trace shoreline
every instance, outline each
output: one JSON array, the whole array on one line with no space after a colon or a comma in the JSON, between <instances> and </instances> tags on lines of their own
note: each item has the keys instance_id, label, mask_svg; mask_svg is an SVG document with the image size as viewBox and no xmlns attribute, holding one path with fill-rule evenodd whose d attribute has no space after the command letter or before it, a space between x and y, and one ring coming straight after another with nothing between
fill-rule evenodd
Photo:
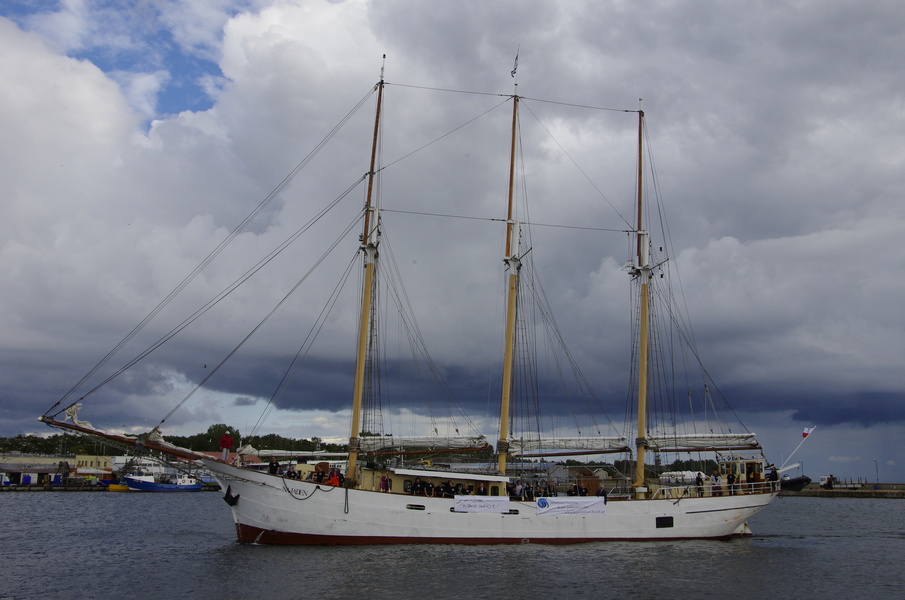
<instances>
[{"instance_id":1,"label":"shoreline","mask_svg":"<svg viewBox=\"0 0 905 600\"><path fill-rule=\"evenodd\" d=\"M779 493L780 497L809 497L832 498L872 498L905 499L905 485L899 484L882 484L878 486L870 485L855 489L837 489L827 490L813 484L800 491L792 491L784 490ZM101 485L40 485L32 484L30 485L10 485L0 486L0 493L13 492L107 492L107 486ZM219 486L206 484L201 491L219 491Z\"/></svg>"},{"instance_id":2,"label":"shoreline","mask_svg":"<svg viewBox=\"0 0 905 600\"><path fill-rule=\"evenodd\" d=\"M30 484L28 485L10 485L0 486L0 493L15 492L105 492L109 491L107 485L78 485ZM204 484L200 491L219 491L219 486L215 484ZM142 492L145 493L160 493L158 492ZM177 493L191 493L189 492L174 492Z\"/></svg>"},{"instance_id":3,"label":"shoreline","mask_svg":"<svg viewBox=\"0 0 905 600\"><path fill-rule=\"evenodd\" d=\"M784 490L780 492L780 497L810 497L833 498L874 498L905 499L905 485L899 484L869 484L859 488L853 489L844 488L824 489L815 484L812 484L800 491L790 491Z\"/></svg>"}]
</instances>

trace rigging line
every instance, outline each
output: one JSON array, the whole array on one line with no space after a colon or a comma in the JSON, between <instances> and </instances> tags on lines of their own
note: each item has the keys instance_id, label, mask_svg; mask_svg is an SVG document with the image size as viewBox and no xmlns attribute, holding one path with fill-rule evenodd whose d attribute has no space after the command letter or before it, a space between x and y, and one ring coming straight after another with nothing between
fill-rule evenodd
<instances>
[{"instance_id":1,"label":"rigging line","mask_svg":"<svg viewBox=\"0 0 905 600\"><path fill-rule=\"evenodd\" d=\"M734 415L739 423L747 430L734 408L728 401L704 365L701 357L689 331L685 330L687 325L673 312L671 303L665 303L671 321L675 326L675 332L685 343L685 345L697 363L698 367L711 388L714 390L723 401L723 405Z\"/></svg>"},{"instance_id":2,"label":"rigging line","mask_svg":"<svg viewBox=\"0 0 905 600\"><path fill-rule=\"evenodd\" d=\"M384 232L384 242L387 248L388 263L387 287L394 299L399 310L401 323L413 345L413 349L423 356L428 370L444 393L449 401L457 410L468 426L477 433L478 429L456 398L432 357L418 322L415 316L415 312L405 286L385 228Z\"/></svg>"},{"instance_id":3,"label":"rigging line","mask_svg":"<svg viewBox=\"0 0 905 600\"><path fill-rule=\"evenodd\" d=\"M308 355L312 345L326 322L326 318L334 307L344 286L356 262L358 251L356 251L330 296L327 303L322 309L318 317L271 396L270 400L248 436L255 436L271 413L277 401L285 391L300 367L300 360ZM363 217L362 212L357 219L353 221L339 239L343 238L355 227L360 223Z\"/></svg>"},{"instance_id":4,"label":"rigging line","mask_svg":"<svg viewBox=\"0 0 905 600\"><path fill-rule=\"evenodd\" d=\"M276 402L283 394L300 367L300 355L303 359L308 354L314 341L326 322L326 317L332 310L346 281L354 265L358 252L356 252L334 289L327 303L322 309L320 314L299 349L270 398L267 405L259 417L250 434L255 436L273 410ZM363 211L347 228L339 237L327 253L328 255L344 237L356 226L362 221Z\"/></svg>"},{"instance_id":5,"label":"rigging line","mask_svg":"<svg viewBox=\"0 0 905 600\"><path fill-rule=\"evenodd\" d=\"M440 88L427 86L423 86L385 82L385 85L392 85L397 87L433 91L471 95L494 96L501 97L512 98L512 94L497 93L489 92L480 92L476 91L458 90L447 88Z\"/></svg>"},{"instance_id":6,"label":"rigging line","mask_svg":"<svg viewBox=\"0 0 905 600\"><path fill-rule=\"evenodd\" d=\"M651 186L657 199L657 207L659 215L664 243L668 253L675 255L674 245L666 214L666 208L662 198L653 152L653 146L649 139L649 135L645 121L644 135L648 142L646 146L648 154L649 169L652 182ZM697 348L694 333L689 316L690 312L688 307L678 263L672 268L678 285L678 294L682 302L684 325L688 329L689 345L696 352Z\"/></svg>"},{"instance_id":7,"label":"rigging line","mask_svg":"<svg viewBox=\"0 0 905 600\"><path fill-rule=\"evenodd\" d=\"M535 324L536 318L528 315L535 314L544 307L537 306L535 280L539 279L539 273L532 269L526 271L523 267L518 280L520 292L517 297L517 306L516 311L518 328L517 341L524 350L517 355L519 366L516 374L521 380L523 388L524 413L522 419L524 432L529 431L529 426L534 425L533 435L540 440L541 424L539 377L538 367L533 357L538 357L536 333L533 327L529 327L529 321ZM528 254L533 245L530 223L531 221L525 153L523 144L521 119L517 122L518 158L518 194L521 200L524 221L519 223L519 230L523 233L522 238L528 242L524 256ZM520 291L527 287L532 291L535 298L535 303L525 303L529 299ZM533 258L529 258L524 264L533 264Z\"/></svg>"},{"instance_id":8,"label":"rigging line","mask_svg":"<svg viewBox=\"0 0 905 600\"><path fill-rule=\"evenodd\" d=\"M83 385L115 355L185 288L192 280L218 256L220 252L236 238L266 207L337 133L365 103L375 91L376 87L370 90L315 147L233 230L173 290L102 359L52 406L45 412L44 416L48 415Z\"/></svg>"},{"instance_id":9,"label":"rigging line","mask_svg":"<svg viewBox=\"0 0 905 600\"><path fill-rule=\"evenodd\" d=\"M635 113L642 112L638 109L626 109L577 104L534 98L523 96L518 96L522 100L526 100L562 106L566 106L576 108L580 108L592 110L615 112L628 113Z\"/></svg>"},{"instance_id":10,"label":"rigging line","mask_svg":"<svg viewBox=\"0 0 905 600\"><path fill-rule=\"evenodd\" d=\"M535 119L538 123L579 171L591 185L613 210L626 225L631 229L631 224L616 208L613 204L575 160L546 126L531 109L529 104L524 104L528 111Z\"/></svg>"},{"instance_id":11,"label":"rigging line","mask_svg":"<svg viewBox=\"0 0 905 600\"><path fill-rule=\"evenodd\" d=\"M277 311L331 253L354 226L362 218L361 214L358 219L352 222L300 279L253 329L241 340L239 344L196 385L160 422L156 427L159 428L200 389L206 384L220 368L234 356L238 351Z\"/></svg>"},{"instance_id":12,"label":"rigging line","mask_svg":"<svg viewBox=\"0 0 905 600\"><path fill-rule=\"evenodd\" d=\"M375 172L380 172L402 161L449 136L493 111L508 102L508 97L507 100L495 105L489 109L467 121L444 134L406 154L380 167Z\"/></svg>"},{"instance_id":13,"label":"rigging line","mask_svg":"<svg viewBox=\"0 0 905 600\"><path fill-rule=\"evenodd\" d=\"M118 370L81 396L80 400L88 397L152 353L228 296L286 249L365 180L367 175L363 175L340 195L318 213L306 224L279 245L260 261L212 299L149 347L123 366ZM66 409L62 409L53 415L55 417Z\"/></svg>"},{"instance_id":14,"label":"rigging line","mask_svg":"<svg viewBox=\"0 0 905 600\"><path fill-rule=\"evenodd\" d=\"M553 335L569 366L582 397L586 402L590 400L587 407L592 408L600 407L602 409L602 404L594 393L593 388L587 379L570 349L567 345L561 330L555 317L545 289L538 273L534 272L531 280L533 284L531 288L543 321L548 326L548 333ZM617 427L607 412L602 410L604 416L612 429L618 431ZM557 364L558 369L562 369L561 359L558 352L553 357ZM599 425L594 418L593 426L599 431ZM592 415L594 411L589 411Z\"/></svg>"},{"instance_id":15,"label":"rigging line","mask_svg":"<svg viewBox=\"0 0 905 600\"><path fill-rule=\"evenodd\" d=\"M470 220L497 222L506 222L505 218L482 217L478 217L418 211L382 208L380 212L387 213L409 214L413 215ZM634 230L595 227L544 223L525 221L520 221L520 224L535 227L544 227L605 232L630 233L634 232Z\"/></svg>"},{"instance_id":16,"label":"rigging line","mask_svg":"<svg viewBox=\"0 0 905 600\"><path fill-rule=\"evenodd\" d=\"M511 98L515 95L510 93L486 92L453 89L449 88L442 88L385 82L385 85L393 85L397 87L462 94L469 95L495 96ZM639 113L640 109L630 109L607 107L569 103L558 101L527 97L519 95L519 99L524 100L528 100L556 105L593 110L626 113Z\"/></svg>"}]
</instances>

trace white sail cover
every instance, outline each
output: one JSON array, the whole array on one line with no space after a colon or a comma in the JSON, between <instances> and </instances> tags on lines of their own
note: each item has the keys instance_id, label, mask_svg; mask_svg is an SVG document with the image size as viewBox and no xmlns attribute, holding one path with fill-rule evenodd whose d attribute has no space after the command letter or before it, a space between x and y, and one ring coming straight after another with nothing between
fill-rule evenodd
<instances>
[{"instance_id":1,"label":"white sail cover","mask_svg":"<svg viewBox=\"0 0 905 600\"><path fill-rule=\"evenodd\" d=\"M332 452L310 451L288 450L257 449L248 444L238 449L237 453L243 457L248 456L283 458L343 458L348 456L348 452Z\"/></svg>"},{"instance_id":2,"label":"white sail cover","mask_svg":"<svg viewBox=\"0 0 905 600\"><path fill-rule=\"evenodd\" d=\"M756 441L754 433L704 433L700 434L678 434L647 437L648 447L653 450L662 449L719 449L740 448L761 449L760 444Z\"/></svg>"},{"instance_id":3,"label":"white sail cover","mask_svg":"<svg viewBox=\"0 0 905 600\"><path fill-rule=\"evenodd\" d=\"M554 438L534 439L517 439L510 440L510 454L520 454L539 451L578 451L599 452L626 451L630 450L624 437L558 437Z\"/></svg>"},{"instance_id":4,"label":"white sail cover","mask_svg":"<svg viewBox=\"0 0 905 600\"><path fill-rule=\"evenodd\" d=\"M585 451L589 453L598 452L631 451L632 449L625 437L558 437L556 438L510 440L510 454L515 455L545 451L568 451L572 452ZM700 434L677 434L661 436L654 436L646 438L649 450L668 449L686 449L690 450L703 449L721 449L740 448L761 449L754 433L737 433L721 434L704 433Z\"/></svg>"},{"instance_id":5,"label":"white sail cover","mask_svg":"<svg viewBox=\"0 0 905 600\"><path fill-rule=\"evenodd\" d=\"M359 439L360 451L365 452L405 447L410 448L449 449L453 450L479 447L486 444L485 436L457 436L453 437L437 436L403 436L386 435L382 436L366 436Z\"/></svg>"}]
</instances>

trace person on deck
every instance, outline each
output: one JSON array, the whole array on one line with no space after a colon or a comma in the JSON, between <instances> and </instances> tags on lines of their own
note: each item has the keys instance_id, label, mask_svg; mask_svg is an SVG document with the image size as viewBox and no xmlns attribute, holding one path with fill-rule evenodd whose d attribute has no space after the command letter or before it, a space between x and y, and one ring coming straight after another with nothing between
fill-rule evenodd
<instances>
[{"instance_id":1,"label":"person on deck","mask_svg":"<svg viewBox=\"0 0 905 600\"><path fill-rule=\"evenodd\" d=\"M278 474L279 470L279 464L275 457L271 457L269 464L269 473L274 475Z\"/></svg>"},{"instance_id":2,"label":"person on deck","mask_svg":"<svg viewBox=\"0 0 905 600\"><path fill-rule=\"evenodd\" d=\"M335 470L331 472L331 473L327 483L332 486L337 487L341 486L340 474Z\"/></svg>"},{"instance_id":3,"label":"person on deck","mask_svg":"<svg viewBox=\"0 0 905 600\"><path fill-rule=\"evenodd\" d=\"M227 462L229 457L229 453L233 446L233 439L228 429L221 437L219 442L219 446L221 450L221 462Z\"/></svg>"},{"instance_id":4,"label":"person on deck","mask_svg":"<svg viewBox=\"0 0 905 600\"><path fill-rule=\"evenodd\" d=\"M604 504L608 503L607 502L608 494L606 489L602 484L598 490L597 489L596 495L603 498Z\"/></svg>"},{"instance_id":5,"label":"person on deck","mask_svg":"<svg viewBox=\"0 0 905 600\"><path fill-rule=\"evenodd\" d=\"M719 471L714 470L712 475L710 477L711 488L712 486L711 492L712 496L722 496L722 480Z\"/></svg>"}]
</instances>

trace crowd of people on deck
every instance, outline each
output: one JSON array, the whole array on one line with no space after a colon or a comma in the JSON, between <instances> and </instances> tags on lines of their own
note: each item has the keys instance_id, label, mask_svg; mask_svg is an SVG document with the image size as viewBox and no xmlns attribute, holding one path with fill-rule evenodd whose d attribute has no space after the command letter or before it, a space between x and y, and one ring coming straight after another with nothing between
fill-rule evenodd
<instances>
[{"instance_id":1,"label":"crowd of people on deck","mask_svg":"<svg viewBox=\"0 0 905 600\"><path fill-rule=\"evenodd\" d=\"M486 484L481 481L472 486L461 483L453 483L449 480L435 484L429 479L423 480L417 476L411 486L410 494L418 496L452 498L458 495L488 495ZM520 501L531 501L541 497L555 497L560 495L551 481L534 482L517 479L506 484L507 495L510 499ZM569 496L591 496L585 483L581 482L573 484L565 494ZM601 485L595 495L606 498L608 491Z\"/></svg>"},{"instance_id":2,"label":"crowd of people on deck","mask_svg":"<svg viewBox=\"0 0 905 600\"><path fill-rule=\"evenodd\" d=\"M725 492L731 495L750 493L755 493L761 490L757 475L753 466L749 466L749 470L745 474L746 480L742 483L734 471L728 471L725 480ZM723 478L718 470L714 470L708 480L711 496L722 496L724 493ZM695 479L695 487L699 497L703 497L705 493L705 481L703 473L697 472ZM778 481L779 477L776 467L772 467L766 479L769 483Z\"/></svg>"},{"instance_id":3,"label":"crowd of people on deck","mask_svg":"<svg viewBox=\"0 0 905 600\"><path fill-rule=\"evenodd\" d=\"M436 484L436 485L429 479L423 481L417 476L412 484L411 491L413 495L419 496L443 498L453 498L458 495L470 495L473 491L475 495L487 495L486 487L483 483L479 483L476 487L461 483L454 483L450 480Z\"/></svg>"},{"instance_id":4,"label":"crowd of people on deck","mask_svg":"<svg viewBox=\"0 0 905 600\"><path fill-rule=\"evenodd\" d=\"M474 485L448 480L435 484L430 478L423 481L417 476L411 486L410 494L418 496L441 498L453 498L460 495L489 495L485 482L478 482ZM554 497L559 495L552 481L536 481L517 479L506 483L507 496L513 500L529 502L541 497ZM710 495L721 496L724 492L730 495L749 492L744 488L749 486L739 485L738 477L732 472L727 473L724 489L722 475L716 470L705 480L703 473L698 472L695 479L695 486L698 496L705 496L705 481L708 485ZM345 477L338 469L328 471L316 469L306 474L307 481L339 487L343 486ZM269 464L269 473L297 480L302 479L301 475L292 464L284 468L275 457L271 457ZM571 484L566 492L566 496L583 497L591 495L585 482L580 480ZM381 492L390 492L390 481L388 477L382 476L379 483ZM601 485L594 495L606 498L608 494L606 488ZM775 467L767 476L768 481L776 481L778 477ZM749 480L754 480L754 473L749 473Z\"/></svg>"},{"instance_id":5,"label":"crowd of people on deck","mask_svg":"<svg viewBox=\"0 0 905 600\"><path fill-rule=\"evenodd\" d=\"M450 480L442 481L436 484L430 479L416 477L411 487L410 494L418 496L441 498L451 498L462 495L489 495L487 484L481 481L471 485L462 482L454 483ZM555 497L559 494L552 481L534 481L517 479L506 483L507 496L513 500L529 502L541 497ZM341 487L344 483L344 475L337 469L326 470L316 469L307 473L305 480L321 484ZM296 480L302 479L301 473L291 464L284 467L275 457L271 457L268 466L268 472L273 475L277 475ZM566 492L566 496L586 496L590 495L585 482L580 481L571 485ZM390 492L390 479L383 475L379 484L381 492ZM608 491L601 485L595 495L606 497Z\"/></svg>"},{"instance_id":6,"label":"crowd of people on deck","mask_svg":"<svg viewBox=\"0 0 905 600\"><path fill-rule=\"evenodd\" d=\"M507 483L507 491L510 499L522 501L532 501L536 498L543 497L553 497L558 495L554 485L549 481L538 482L524 481L517 479L516 481Z\"/></svg>"},{"instance_id":7,"label":"crowd of people on deck","mask_svg":"<svg viewBox=\"0 0 905 600\"><path fill-rule=\"evenodd\" d=\"M306 481L338 487L342 487L346 478L339 469L331 469L329 472L321 469L316 469L309 472L305 478ZM269 474L282 476L289 479L302 480L301 473L295 469L295 466L291 464L284 468L275 457L271 457L268 467Z\"/></svg>"}]
</instances>

